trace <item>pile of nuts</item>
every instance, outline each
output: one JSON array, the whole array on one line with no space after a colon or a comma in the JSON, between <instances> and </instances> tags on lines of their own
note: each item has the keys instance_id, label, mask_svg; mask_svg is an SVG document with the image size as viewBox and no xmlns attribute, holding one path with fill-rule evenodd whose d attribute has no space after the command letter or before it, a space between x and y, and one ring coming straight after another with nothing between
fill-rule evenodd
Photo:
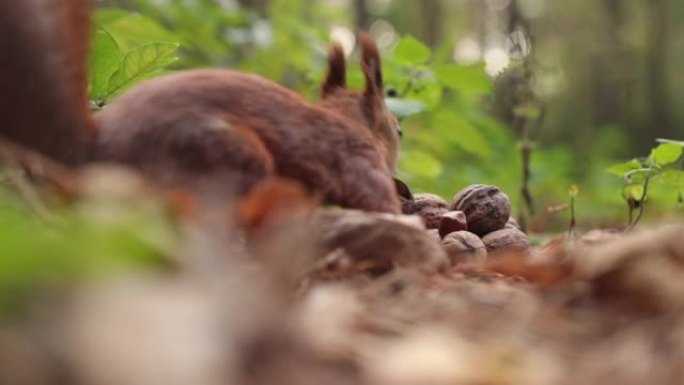
<instances>
[{"instance_id":1,"label":"pile of nuts","mask_svg":"<svg viewBox=\"0 0 684 385\"><path fill-rule=\"evenodd\" d=\"M489 253L505 250L527 251L530 247L527 235L521 231L516 220L510 216L511 204L508 196L496 186L477 184L466 187L455 195L451 203L434 194L424 193L413 195L405 184L400 188L401 181L396 182L401 195L403 213L421 216L428 231L440 241L453 264L465 262L483 262Z\"/></svg>"}]
</instances>

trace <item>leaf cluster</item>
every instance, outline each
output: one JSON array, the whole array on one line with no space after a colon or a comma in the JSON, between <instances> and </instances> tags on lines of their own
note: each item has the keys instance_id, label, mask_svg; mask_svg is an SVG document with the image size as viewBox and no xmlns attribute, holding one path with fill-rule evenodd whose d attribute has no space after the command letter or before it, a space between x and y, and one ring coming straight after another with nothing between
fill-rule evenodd
<instances>
[{"instance_id":1,"label":"leaf cluster","mask_svg":"<svg viewBox=\"0 0 684 385\"><path fill-rule=\"evenodd\" d=\"M637 158L611 166L607 171L612 174L623 178L624 184L622 191L622 195L625 200L640 202L646 199L648 184L665 188L680 194L684 186L684 172L681 160L684 147L684 141L679 141L660 139L658 145L650 151L649 157Z\"/></svg>"},{"instance_id":2,"label":"leaf cluster","mask_svg":"<svg viewBox=\"0 0 684 385\"><path fill-rule=\"evenodd\" d=\"M450 56L450 43L433 50L412 36L407 34L397 43L392 52L384 57L384 75L391 91L386 100L388 107L401 119L408 123L410 129L401 164L402 173L409 182L425 182L445 175L453 165L449 165L449 160L454 158L454 150L475 158L488 159L491 154L490 140L482 133L495 124L486 110L484 100L493 90L493 85L482 64L465 65L454 63Z\"/></svg>"}]
</instances>

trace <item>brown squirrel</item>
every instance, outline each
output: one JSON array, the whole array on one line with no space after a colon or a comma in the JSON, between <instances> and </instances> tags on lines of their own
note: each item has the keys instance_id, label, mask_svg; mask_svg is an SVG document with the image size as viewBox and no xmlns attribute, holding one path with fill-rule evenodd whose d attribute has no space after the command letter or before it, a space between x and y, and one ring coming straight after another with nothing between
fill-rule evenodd
<instances>
[{"instance_id":1,"label":"brown squirrel","mask_svg":"<svg viewBox=\"0 0 684 385\"><path fill-rule=\"evenodd\" d=\"M4 53L0 70L0 135L69 165L98 161L123 163L139 170L163 185L199 188L212 185L241 196L270 175L298 181L310 191L320 195L326 203L372 211L399 212L400 208L392 177L398 155L399 139L397 121L384 105L380 57L376 44L368 35L360 35L361 63L366 82L365 90L357 92L346 89L345 60L341 47L334 43L329 51L327 75L322 86L322 101L314 105L295 92L255 75L224 69L188 70L146 81L116 99L102 111L92 116L88 109L86 64L90 21L90 0L24 0L1 2L0 7L0 50Z\"/></svg>"}]
</instances>

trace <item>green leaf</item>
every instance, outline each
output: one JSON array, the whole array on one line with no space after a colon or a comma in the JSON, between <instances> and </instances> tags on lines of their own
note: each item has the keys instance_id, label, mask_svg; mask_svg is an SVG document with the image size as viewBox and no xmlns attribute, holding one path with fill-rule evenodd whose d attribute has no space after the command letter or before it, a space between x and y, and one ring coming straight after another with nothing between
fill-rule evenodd
<instances>
[{"instance_id":1,"label":"green leaf","mask_svg":"<svg viewBox=\"0 0 684 385\"><path fill-rule=\"evenodd\" d=\"M640 201L644 198L644 188L643 184L629 184L624 186L622 191L622 195L625 200L629 200Z\"/></svg>"},{"instance_id":2,"label":"green leaf","mask_svg":"<svg viewBox=\"0 0 684 385\"><path fill-rule=\"evenodd\" d=\"M443 91L444 87L438 82L433 72L429 69L418 70L414 67L411 74L406 73L405 69L394 77L393 83L403 98L416 100L425 104L427 110L433 110L441 105Z\"/></svg>"},{"instance_id":3,"label":"green leaf","mask_svg":"<svg viewBox=\"0 0 684 385\"><path fill-rule=\"evenodd\" d=\"M677 161L681 157L683 148L680 145L671 143L662 143L652 150L650 157L655 161L658 166L663 166L671 164Z\"/></svg>"},{"instance_id":4,"label":"green leaf","mask_svg":"<svg viewBox=\"0 0 684 385\"><path fill-rule=\"evenodd\" d=\"M96 23L110 32L112 36L121 48L125 50L131 49L135 47L157 41L172 42L179 41L179 37L166 29L154 20L139 14L122 10L109 8L105 8L97 11L94 17Z\"/></svg>"},{"instance_id":5,"label":"green leaf","mask_svg":"<svg viewBox=\"0 0 684 385\"><path fill-rule=\"evenodd\" d=\"M432 122L434 129L439 130L440 134L447 140L454 144L459 146L464 150L472 154L482 158L486 158L490 156L490 149L488 144L472 123L461 116L450 110L445 109L436 113Z\"/></svg>"},{"instance_id":6,"label":"green leaf","mask_svg":"<svg viewBox=\"0 0 684 385\"><path fill-rule=\"evenodd\" d=\"M430 153L418 150L407 150L402 153L401 163L401 167L403 171L411 175L429 179L433 179L439 177L443 171L443 167L440 161L430 154Z\"/></svg>"},{"instance_id":7,"label":"green leaf","mask_svg":"<svg viewBox=\"0 0 684 385\"><path fill-rule=\"evenodd\" d=\"M96 24L102 25L112 23L122 18L128 17L133 14L128 11L122 9L114 8L100 8L95 11L93 15L93 19Z\"/></svg>"},{"instance_id":8,"label":"green leaf","mask_svg":"<svg viewBox=\"0 0 684 385\"><path fill-rule=\"evenodd\" d=\"M626 173L643 167L642 163L635 159L629 161L611 166L605 171L620 177L624 177Z\"/></svg>"},{"instance_id":9,"label":"green leaf","mask_svg":"<svg viewBox=\"0 0 684 385\"><path fill-rule=\"evenodd\" d=\"M481 65L472 65L468 66L460 65L445 65L437 68L436 72L439 82L450 88L465 92L476 93L490 93L493 88L491 81Z\"/></svg>"},{"instance_id":10,"label":"green leaf","mask_svg":"<svg viewBox=\"0 0 684 385\"><path fill-rule=\"evenodd\" d=\"M666 170L654 177L654 182L657 182L668 187L684 188L684 171L680 170Z\"/></svg>"},{"instance_id":11,"label":"green leaf","mask_svg":"<svg viewBox=\"0 0 684 385\"><path fill-rule=\"evenodd\" d=\"M177 58L174 54L179 45L176 43L152 43L133 49L126 54L122 63L119 69L114 75L110 81L108 95L118 92L138 81L148 77L160 71L177 60Z\"/></svg>"},{"instance_id":12,"label":"green leaf","mask_svg":"<svg viewBox=\"0 0 684 385\"><path fill-rule=\"evenodd\" d=\"M112 76L120 67L122 60L122 56L117 44L109 32L102 28L98 28L95 32L91 42L91 50L89 60L89 80L90 98L98 102L103 101L107 96L109 81Z\"/></svg>"},{"instance_id":13,"label":"green leaf","mask_svg":"<svg viewBox=\"0 0 684 385\"><path fill-rule=\"evenodd\" d=\"M393 54L394 58L395 58L406 63L423 63L428 61L431 56L431 51L427 46L410 35L405 35L399 42L395 48Z\"/></svg>"},{"instance_id":14,"label":"green leaf","mask_svg":"<svg viewBox=\"0 0 684 385\"><path fill-rule=\"evenodd\" d=\"M642 168L638 169L632 170L626 173L624 177L627 184L633 184L631 183L641 184L645 183L647 178L652 178L658 174L658 171L652 168Z\"/></svg>"},{"instance_id":15,"label":"green leaf","mask_svg":"<svg viewBox=\"0 0 684 385\"><path fill-rule=\"evenodd\" d=\"M424 103L427 109L432 109L437 108L440 104L442 100L443 91L443 87L439 84L433 81L434 82L426 82L420 89L414 90L408 94L410 98L418 100Z\"/></svg>"},{"instance_id":16,"label":"green leaf","mask_svg":"<svg viewBox=\"0 0 684 385\"><path fill-rule=\"evenodd\" d=\"M416 100L405 99L395 98L386 98L385 101L387 107L398 119L402 119L422 112L426 109L425 105L421 102Z\"/></svg>"}]
</instances>

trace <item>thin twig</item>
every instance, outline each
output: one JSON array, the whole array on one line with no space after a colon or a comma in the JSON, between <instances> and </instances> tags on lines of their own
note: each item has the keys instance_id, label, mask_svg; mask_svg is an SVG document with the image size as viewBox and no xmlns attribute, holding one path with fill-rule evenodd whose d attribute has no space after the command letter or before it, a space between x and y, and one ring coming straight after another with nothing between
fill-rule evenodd
<instances>
[{"instance_id":1,"label":"thin twig","mask_svg":"<svg viewBox=\"0 0 684 385\"><path fill-rule=\"evenodd\" d=\"M399 93L399 97L404 99L413 88L414 84L414 78L415 74L414 70L411 70L410 73L409 80L403 90Z\"/></svg>"},{"instance_id":2,"label":"thin twig","mask_svg":"<svg viewBox=\"0 0 684 385\"><path fill-rule=\"evenodd\" d=\"M21 196L28 206L30 208L43 220L48 221L55 218L54 214L50 212L47 206L43 201L38 193L35 189L26 179L26 175L18 165L14 164L9 166L8 177L10 181L18 190Z\"/></svg>"},{"instance_id":3,"label":"thin twig","mask_svg":"<svg viewBox=\"0 0 684 385\"><path fill-rule=\"evenodd\" d=\"M77 177L72 170L53 160L41 154L17 144L6 140L0 139L0 159L14 165L20 166L27 169L32 173L42 177L55 187L62 193L68 196L72 196L77 195L78 189Z\"/></svg>"}]
</instances>

